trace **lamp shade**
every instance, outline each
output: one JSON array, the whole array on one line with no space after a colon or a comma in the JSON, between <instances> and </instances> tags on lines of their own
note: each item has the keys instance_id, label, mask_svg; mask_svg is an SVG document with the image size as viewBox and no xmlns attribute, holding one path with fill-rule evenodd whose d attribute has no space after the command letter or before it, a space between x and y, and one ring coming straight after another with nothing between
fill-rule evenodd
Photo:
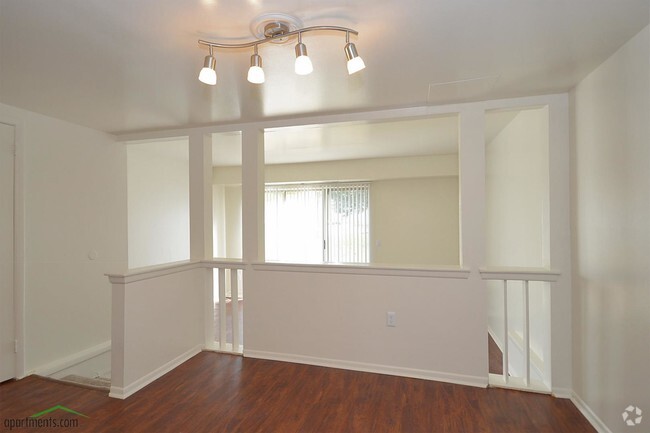
<instances>
[{"instance_id":1,"label":"lamp shade","mask_svg":"<svg viewBox=\"0 0 650 433\"><path fill-rule=\"evenodd\" d=\"M265 75L262 66L262 60L260 56L254 53L251 57L251 65L249 69L247 78L249 82L256 84L264 83L265 79Z\"/></svg>"},{"instance_id":2,"label":"lamp shade","mask_svg":"<svg viewBox=\"0 0 650 433\"><path fill-rule=\"evenodd\" d=\"M216 66L216 60L212 55L205 56L204 65L199 74L199 80L204 83L210 85L215 85L217 81Z\"/></svg>"},{"instance_id":3,"label":"lamp shade","mask_svg":"<svg viewBox=\"0 0 650 433\"><path fill-rule=\"evenodd\" d=\"M313 66L311 61L307 54L306 46L302 43L298 43L295 47L296 56L295 67L295 73L299 75L307 75L313 72Z\"/></svg>"},{"instance_id":4,"label":"lamp shade","mask_svg":"<svg viewBox=\"0 0 650 433\"><path fill-rule=\"evenodd\" d=\"M365 68L365 64L361 57L357 54L356 46L352 43L347 43L344 49L347 60L348 58L347 65L348 73L351 75Z\"/></svg>"}]
</instances>

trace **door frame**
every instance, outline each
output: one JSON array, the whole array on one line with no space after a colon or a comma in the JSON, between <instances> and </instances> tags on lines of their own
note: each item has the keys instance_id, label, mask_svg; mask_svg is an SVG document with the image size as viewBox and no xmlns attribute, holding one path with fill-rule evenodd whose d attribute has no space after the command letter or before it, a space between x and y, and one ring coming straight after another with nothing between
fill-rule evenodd
<instances>
[{"instance_id":1,"label":"door frame","mask_svg":"<svg viewBox=\"0 0 650 433\"><path fill-rule=\"evenodd\" d=\"M15 148L14 163L14 334L14 338L18 341L15 365L14 377L20 379L26 376L25 359L25 213L24 190L24 125L22 120L5 113L0 113L0 122L14 127L14 144Z\"/></svg>"}]
</instances>

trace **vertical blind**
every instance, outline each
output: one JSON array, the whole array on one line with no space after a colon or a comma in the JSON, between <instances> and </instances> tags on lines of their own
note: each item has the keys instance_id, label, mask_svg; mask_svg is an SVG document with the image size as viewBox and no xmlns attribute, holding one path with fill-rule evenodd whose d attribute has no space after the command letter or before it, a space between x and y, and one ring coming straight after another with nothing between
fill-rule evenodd
<instances>
[{"instance_id":1,"label":"vertical blind","mask_svg":"<svg viewBox=\"0 0 650 433\"><path fill-rule=\"evenodd\" d=\"M265 231L266 259L270 261L280 261L314 263L369 263L369 183L336 183L335 184L267 185L265 191Z\"/></svg>"}]
</instances>

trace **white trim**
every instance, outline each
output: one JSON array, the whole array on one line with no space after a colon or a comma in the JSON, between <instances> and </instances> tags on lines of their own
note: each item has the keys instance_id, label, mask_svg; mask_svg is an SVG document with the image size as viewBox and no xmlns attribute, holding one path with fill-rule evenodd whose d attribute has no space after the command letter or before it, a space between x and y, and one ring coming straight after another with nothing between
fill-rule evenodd
<instances>
[{"instance_id":1,"label":"white trim","mask_svg":"<svg viewBox=\"0 0 650 433\"><path fill-rule=\"evenodd\" d=\"M553 388L552 391L552 395L557 398L570 399L572 398L573 390L566 388Z\"/></svg>"},{"instance_id":2,"label":"white trim","mask_svg":"<svg viewBox=\"0 0 650 433\"><path fill-rule=\"evenodd\" d=\"M366 372L436 381L484 388L487 387L487 378L480 376L474 376L434 371L392 366L358 362L314 357L301 355L278 353L245 349L243 357L295 363Z\"/></svg>"},{"instance_id":3,"label":"white trim","mask_svg":"<svg viewBox=\"0 0 650 433\"><path fill-rule=\"evenodd\" d=\"M19 118L0 112L0 122L10 125L14 127L14 147L15 151L14 158L14 283L14 339L18 341L15 359L15 367L14 376L19 379L26 377L25 336L25 239L24 182L24 136L25 130L23 121ZM5 106L13 109L15 107Z\"/></svg>"},{"instance_id":4,"label":"white trim","mask_svg":"<svg viewBox=\"0 0 650 433\"><path fill-rule=\"evenodd\" d=\"M145 375L128 385L122 388L122 387L111 386L109 397L120 399L125 399L146 386L150 384L167 373L201 352L202 346L198 345L189 350Z\"/></svg>"},{"instance_id":5,"label":"white trim","mask_svg":"<svg viewBox=\"0 0 650 433\"><path fill-rule=\"evenodd\" d=\"M203 346L203 351L210 352L239 356L243 356L243 345L239 345L239 349L235 352L232 348L232 343L226 343L222 349L218 342L214 342Z\"/></svg>"},{"instance_id":6,"label":"white trim","mask_svg":"<svg viewBox=\"0 0 650 433\"><path fill-rule=\"evenodd\" d=\"M207 268L212 268L235 269L246 269L247 265L240 259L225 259L215 258L211 260L202 260L201 263Z\"/></svg>"},{"instance_id":7,"label":"white trim","mask_svg":"<svg viewBox=\"0 0 650 433\"><path fill-rule=\"evenodd\" d=\"M508 382L505 382L503 375L499 374L489 373L489 377L488 381L490 387L495 387L536 393L545 394L551 394L551 392L545 384L539 380L531 379L529 385L526 385L524 377L511 376L508 378Z\"/></svg>"},{"instance_id":8,"label":"white trim","mask_svg":"<svg viewBox=\"0 0 650 433\"><path fill-rule=\"evenodd\" d=\"M133 269L123 274L105 274L113 284L126 284L143 280L150 279L173 274L204 267L201 261L181 261L160 265Z\"/></svg>"},{"instance_id":9,"label":"white trim","mask_svg":"<svg viewBox=\"0 0 650 433\"><path fill-rule=\"evenodd\" d=\"M109 340L60 359L54 361L45 365L38 367L30 372L30 374L36 374L44 376L49 376L68 368L72 367L111 350L111 340Z\"/></svg>"},{"instance_id":10,"label":"white trim","mask_svg":"<svg viewBox=\"0 0 650 433\"><path fill-rule=\"evenodd\" d=\"M186 137L192 134L207 134L240 131L247 129L263 130L291 126L300 126L320 124L346 123L358 121L375 121L410 118L427 117L456 114L468 108L473 108L481 110L503 110L515 108L519 109L549 105L561 98L566 97L566 93L554 94L464 103L445 105L436 105L408 107L361 112L352 112L314 116L303 116L287 118L275 119L244 123L226 123L197 127L115 134L117 140L124 142L182 137Z\"/></svg>"},{"instance_id":11,"label":"white trim","mask_svg":"<svg viewBox=\"0 0 650 433\"><path fill-rule=\"evenodd\" d=\"M535 281L556 282L561 274L559 271L542 268L509 267L508 267L483 267L479 269L482 280L510 280Z\"/></svg>"},{"instance_id":12,"label":"white trim","mask_svg":"<svg viewBox=\"0 0 650 433\"><path fill-rule=\"evenodd\" d=\"M105 274L113 284L125 284L159 277L201 268L217 268L240 269L245 269L247 265L240 260L230 260L212 259L214 260L186 261L182 261L146 267L132 269L122 274Z\"/></svg>"},{"instance_id":13,"label":"white trim","mask_svg":"<svg viewBox=\"0 0 650 433\"><path fill-rule=\"evenodd\" d=\"M593 411L574 391L571 391L571 400L576 407L589 422L597 431L599 433L613 433L607 426Z\"/></svg>"},{"instance_id":14,"label":"white trim","mask_svg":"<svg viewBox=\"0 0 650 433\"><path fill-rule=\"evenodd\" d=\"M465 279L469 278L470 270L456 266L424 268L394 267L385 267L369 265L342 265L320 264L304 264L259 262L251 264L254 271L264 271L295 272L339 274L371 275L440 278L444 278Z\"/></svg>"}]
</instances>

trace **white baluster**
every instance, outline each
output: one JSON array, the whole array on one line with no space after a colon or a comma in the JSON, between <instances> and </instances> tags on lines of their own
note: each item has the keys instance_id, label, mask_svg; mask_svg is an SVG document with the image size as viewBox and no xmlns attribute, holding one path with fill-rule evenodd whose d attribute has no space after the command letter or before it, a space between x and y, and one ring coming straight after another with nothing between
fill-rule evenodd
<instances>
[{"instance_id":1,"label":"white baluster","mask_svg":"<svg viewBox=\"0 0 650 433\"><path fill-rule=\"evenodd\" d=\"M530 386L530 340L529 317L529 281L524 279L524 352L525 374L525 386Z\"/></svg>"},{"instance_id":2,"label":"white baluster","mask_svg":"<svg viewBox=\"0 0 650 433\"><path fill-rule=\"evenodd\" d=\"M233 346L232 348L233 352L239 352L240 343L239 338L239 308L238 279L238 273L237 269L231 269L230 271L232 308L232 314L231 321L232 319Z\"/></svg>"},{"instance_id":3,"label":"white baluster","mask_svg":"<svg viewBox=\"0 0 650 433\"><path fill-rule=\"evenodd\" d=\"M226 350L227 341L226 332L226 294L225 273L225 269L219 268L218 274L219 294L219 308L220 330L220 350Z\"/></svg>"},{"instance_id":4,"label":"white baluster","mask_svg":"<svg viewBox=\"0 0 650 433\"><path fill-rule=\"evenodd\" d=\"M509 353L508 344L509 340L508 321L508 280L503 280L504 309L504 313L503 317L504 321L504 329L503 352L503 378L505 383L508 383L509 377Z\"/></svg>"}]
</instances>

